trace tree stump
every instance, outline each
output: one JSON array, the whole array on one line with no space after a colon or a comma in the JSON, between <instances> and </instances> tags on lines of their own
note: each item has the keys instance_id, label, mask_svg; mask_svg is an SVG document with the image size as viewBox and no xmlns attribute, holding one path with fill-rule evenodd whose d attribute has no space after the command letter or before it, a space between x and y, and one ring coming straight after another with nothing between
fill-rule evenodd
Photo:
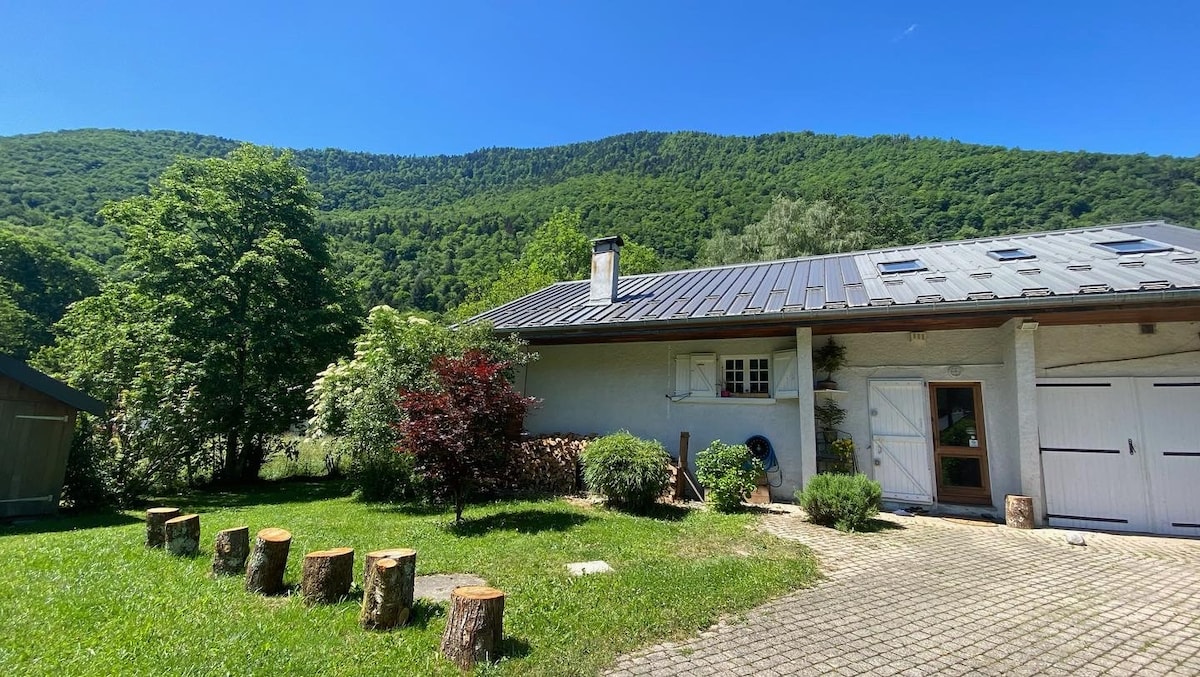
<instances>
[{"instance_id":1,"label":"tree stump","mask_svg":"<svg viewBox=\"0 0 1200 677\"><path fill-rule=\"evenodd\" d=\"M329 604L337 602L348 593L353 579L353 567L354 551L350 548L335 548L335 549L311 552L306 555L303 564L301 591L305 602L309 604Z\"/></svg>"},{"instance_id":2,"label":"tree stump","mask_svg":"<svg viewBox=\"0 0 1200 677\"><path fill-rule=\"evenodd\" d=\"M1005 500L1006 516L1006 525L1011 528L1020 529L1034 529L1034 524L1032 498L1027 496L1015 495L1007 495Z\"/></svg>"},{"instance_id":3,"label":"tree stump","mask_svg":"<svg viewBox=\"0 0 1200 677\"><path fill-rule=\"evenodd\" d=\"M460 586L451 592L451 604L440 648L442 654L463 670L470 670L477 661L490 661L497 658L503 633L503 613L505 596L502 591L490 587L478 586Z\"/></svg>"},{"instance_id":4,"label":"tree stump","mask_svg":"<svg viewBox=\"0 0 1200 677\"><path fill-rule=\"evenodd\" d=\"M386 630L406 623L410 615L413 602L415 579L415 569L416 551L406 550L406 554L394 559L386 558L375 561L366 579L360 619L361 626L368 630Z\"/></svg>"},{"instance_id":5,"label":"tree stump","mask_svg":"<svg viewBox=\"0 0 1200 677\"><path fill-rule=\"evenodd\" d=\"M283 582L292 535L287 531L277 528L266 528L257 533L254 550L247 563L245 586L246 590L263 594L275 594L284 589Z\"/></svg>"},{"instance_id":6,"label":"tree stump","mask_svg":"<svg viewBox=\"0 0 1200 677\"><path fill-rule=\"evenodd\" d=\"M200 528L200 516L196 513L173 518L165 522L164 527L165 544L167 551L176 556L193 557L199 554Z\"/></svg>"},{"instance_id":7,"label":"tree stump","mask_svg":"<svg viewBox=\"0 0 1200 677\"><path fill-rule=\"evenodd\" d=\"M230 575L242 575L246 569L246 562L249 552L248 527L243 526L226 529L216 533L212 568L212 572L215 576Z\"/></svg>"},{"instance_id":8,"label":"tree stump","mask_svg":"<svg viewBox=\"0 0 1200 677\"><path fill-rule=\"evenodd\" d=\"M164 538L164 526L167 521L180 516L181 512L178 508L170 507L158 507L149 509L146 516L146 547L155 548L163 548L165 543Z\"/></svg>"},{"instance_id":9,"label":"tree stump","mask_svg":"<svg viewBox=\"0 0 1200 677\"><path fill-rule=\"evenodd\" d=\"M368 552L365 556L362 581L364 589L366 589L369 578L372 573L375 563L383 559L392 559L401 561L410 555L414 557L414 564L416 551L408 548L393 548Z\"/></svg>"}]
</instances>

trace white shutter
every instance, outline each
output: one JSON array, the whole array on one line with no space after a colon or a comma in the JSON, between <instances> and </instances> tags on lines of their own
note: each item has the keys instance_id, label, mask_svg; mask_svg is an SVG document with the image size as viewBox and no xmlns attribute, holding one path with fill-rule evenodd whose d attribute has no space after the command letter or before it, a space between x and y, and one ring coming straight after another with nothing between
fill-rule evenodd
<instances>
[{"instance_id":1,"label":"white shutter","mask_svg":"<svg viewBox=\"0 0 1200 677\"><path fill-rule=\"evenodd\" d=\"M772 396L776 398L799 398L799 380L797 366L797 350L774 351L770 368L774 385Z\"/></svg>"},{"instance_id":2,"label":"white shutter","mask_svg":"<svg viewBox=\"0 0 1200 677\"><path fill-rule=\"evenodd\" d=\"M678 397L690 394L691 390L690 385L691 355L686 354L675 356L675 381L674 396Z\"/></svg>"},{"instance_id":3,"label":"white shutter","mask_svg":"<svg viewBox=\"0 0 1200 677\"><path fill-rule=\"evenodd\" d=\"M716 398L717 394L716 383L716 355L711 353L690 354L689 385L689 391L692 397Z\"/></svg>"}]
</instances>

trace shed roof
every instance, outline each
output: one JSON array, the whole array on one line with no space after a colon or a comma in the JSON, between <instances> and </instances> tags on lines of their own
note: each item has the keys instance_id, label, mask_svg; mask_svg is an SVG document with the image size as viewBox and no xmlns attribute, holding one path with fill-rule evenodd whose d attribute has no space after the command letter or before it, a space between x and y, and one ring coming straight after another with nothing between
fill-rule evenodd
<instances>
[{"instance_id":1,"label":"shed roof","mask_svg":"<svg viewBox=\"0 0 1200 677\"><path fill-rule=\"evenodd\" d=\"M100 416L106 412L104 403L45 374L12 357L0 354L0 374L8 377L24 385L72 407L77 410L85 411Z\"/></svg>"},{"instance_id":2,"label":"shed roof","mask_svg":"<svg viewBox=\"0 0 1200 677\"><path fill-rule=\"evenodd\" d=\"M1106 300L1128 302L1131 295L1145 294L1145 298L1176 292L1193 293L1200 289L1200 231L1155 221L947 242L720 267L620 277L616 303L588 306L589 280L561 282L476 316L473 320L489 320L498 332L534 332L610 330L622 327L691 325L730 320L798 322L801 314L814 323L858 309L908 306L913 316L954 306L987 312L1014 301L1039 299L1039 307L1066 306L1086 295L1092 304ZM1148 253L1120 253L1098 245L1140 239L1167 246ZM903 272L887 272L887 263L917 261L916 265L899 266ZM1017 248L1027 257L994 253Z\"/></svg>"}]
</instances>

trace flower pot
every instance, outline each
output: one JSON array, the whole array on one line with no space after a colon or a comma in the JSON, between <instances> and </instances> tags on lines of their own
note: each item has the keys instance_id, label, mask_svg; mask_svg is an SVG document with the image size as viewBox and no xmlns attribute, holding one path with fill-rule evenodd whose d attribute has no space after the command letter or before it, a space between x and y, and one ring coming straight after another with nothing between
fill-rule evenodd
<instances>
[{"instance_id":1,"label":"flower pot","mask_svg":"<svg viewBox=\"0 0 1200 677\"><path fill-rule=\"evenodd\" d=\"M816 383L816 390L836 390L838 385L836 381L828 380L821 380Z\"/></svg>"}]
</instances>

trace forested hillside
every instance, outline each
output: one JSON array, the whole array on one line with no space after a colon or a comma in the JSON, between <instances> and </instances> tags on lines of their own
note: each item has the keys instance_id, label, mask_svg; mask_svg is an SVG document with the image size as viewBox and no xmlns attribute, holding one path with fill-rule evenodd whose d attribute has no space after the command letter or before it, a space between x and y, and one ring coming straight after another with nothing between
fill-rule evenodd
<instances>
[{"instance_id":1,"label":"forested hillside","mask_svg":"<svg viewBox=\"0 0 1200 677\"><path fill-rule=\"evenodd\" d=\"M561 207L580 210L583 228L591 235L620 233L655 249L670 266L691 265L703 241L719 229L737 233L764 215L776 195L838 204L869 232L874 245L1160 218L1187 225L1200 223L1200 158L1035 152L899 136L855 137L784 133L748 138L689 133L633 133L596 141L542 149L487 149L460 156L406 157L331 150L298 150L296 160L321 196L319 223L331 236L341 267L360 284L365 302L440 311L461 301L472 286L488 282L503 264L517 257L532 230ZM113 272L122 259L123 234L96 215L104 202L140 193L176 156L221 156L238 145L234 141L185 133L81 130L0 138L0 223L30 228L78 256L94 259Z\"/></svg>"}]
</instances>

